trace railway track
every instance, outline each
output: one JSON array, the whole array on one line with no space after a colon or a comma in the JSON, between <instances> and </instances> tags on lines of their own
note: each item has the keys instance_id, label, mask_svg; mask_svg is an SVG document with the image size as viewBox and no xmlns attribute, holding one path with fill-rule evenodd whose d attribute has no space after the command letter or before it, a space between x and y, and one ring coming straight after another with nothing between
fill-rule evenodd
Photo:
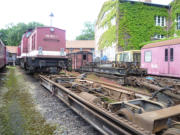
<instances>
[{"instance_id":1,"label":"railway track","mask_svg":"<svg viewBox=\"0 0 180 135\"><path fill-rule=\"evenodd\" d=\"M149 127L141 125L143 122L146 123L146 120L141 119L141 115L136 115L139 116L142 123L140 124L128 119L121 114L117 109L121 104L122 100L124 103L123 104L131 105L128 101L139 101L139 99L143 99L143 102L151 103L155 105L155 104L163 108L166 108L162 104L153 102L154 101L145 100L145 98L149 98L150 94L138 92L131 89L123 89L123 87L107 84L103 84L101 81L101 86L99 86L100 81L95 83L91 80L80 80L74 77L64 76L59 76L39 75L41 81L41 85L51 92L52 94L56 96L68 106L99 131L103 134L108 135L120 134L129 135L148 135L155 134L160 128L156 126L164 127L161 125L153 125L148 118L147 122L150 122L153 129L149 130ZM162 118L169 116L167 115L163 117L154 119L159 124L163 124L161 123ZM173 117L177 115L179 116L180 112L173 113L170 107L169 111ZM172 110L176 109L180 109L180 106L175 106ZM131 114L125 111L130 119ZM166 110L161 109L163 110L157 113L162 113ZM153 110L152 113L156 113ZM139 121L138 118L135 120ZM153 121L153 118L150 119Z\"/></svg>"}]
</instances>

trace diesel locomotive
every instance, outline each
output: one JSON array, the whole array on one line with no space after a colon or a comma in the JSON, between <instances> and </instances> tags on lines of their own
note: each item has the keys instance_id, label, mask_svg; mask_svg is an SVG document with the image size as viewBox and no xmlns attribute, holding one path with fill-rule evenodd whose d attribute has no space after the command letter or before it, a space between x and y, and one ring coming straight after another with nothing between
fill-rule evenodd
<instances>
[{"instance_id":1,"label":"diesel locomotive","mask_svg":"<svg viewBox=\"0 0 180 135\"><path fill-rule=\"evenodd\" d=\"M66 44L65 31L61 29L53 27L38 27L33 30L29 30L23 34L20 46L18 48L18 55L17 57L19 61L21 67L28 71L29 73L40 72L56 73L63 69L67 69L68 67L69 61L65 51L66 47Z\"/></svg>"}]
</instances>

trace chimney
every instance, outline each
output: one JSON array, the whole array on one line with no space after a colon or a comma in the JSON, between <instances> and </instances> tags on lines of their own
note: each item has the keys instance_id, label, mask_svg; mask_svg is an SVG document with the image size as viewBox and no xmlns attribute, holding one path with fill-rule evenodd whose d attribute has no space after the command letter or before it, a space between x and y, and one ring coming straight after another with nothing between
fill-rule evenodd
<instances>
[{"instance_id":1,"label":"chimney","mask_svg":"<svg viewBox=\"0 0 180 135\"><path fill-rule=\"evenodd\" d=\"M140 0L138 1L150 3L153 1L151 0Z\"/></svg>"}]
</instances>

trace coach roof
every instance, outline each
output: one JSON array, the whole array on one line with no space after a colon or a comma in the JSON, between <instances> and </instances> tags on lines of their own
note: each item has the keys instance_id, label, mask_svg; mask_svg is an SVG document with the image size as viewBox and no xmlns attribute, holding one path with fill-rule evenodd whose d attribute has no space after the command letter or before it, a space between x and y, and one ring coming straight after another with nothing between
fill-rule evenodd
<instances>
[{"instance_id":1,"label":"coach roof","mask_svg":"<svg viewBox=\"0 0 180 135\"><path fill-rule=\"evenodd\" d=\"M143 49L157 47L171 45L175 45L180 44L180 38L176 38L175 39L160 41L155 43L151 43L146 45L143 47L141 48Z\"/></svg>"}]
</instances>

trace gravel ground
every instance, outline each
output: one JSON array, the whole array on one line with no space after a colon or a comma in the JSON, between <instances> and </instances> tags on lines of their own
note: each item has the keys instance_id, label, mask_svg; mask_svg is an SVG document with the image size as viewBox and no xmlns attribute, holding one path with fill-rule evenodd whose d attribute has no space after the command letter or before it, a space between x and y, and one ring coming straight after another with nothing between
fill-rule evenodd
<instances>
[{"instance_id":1,"label":"gravel ground","mask_svg":"<svg viewBox=\"0 0 180 135\"><path fill-rule=\"evenodd\" d=\"M100 135L100 133L94 128L68 107L61 101L57 98L51 95L51 93L46 90L44 89L46 88L41 87L38 81L31 76L27 75L23 75L26 77L24 77L30 92L31 93L34 100L34 102L37 106L37 108L48 122L49 123L55 124L57 127L57 128L54 134L57 135ZM20 71L24 74L24 73L21 69Z\"/></svg>"}]
</instances>

